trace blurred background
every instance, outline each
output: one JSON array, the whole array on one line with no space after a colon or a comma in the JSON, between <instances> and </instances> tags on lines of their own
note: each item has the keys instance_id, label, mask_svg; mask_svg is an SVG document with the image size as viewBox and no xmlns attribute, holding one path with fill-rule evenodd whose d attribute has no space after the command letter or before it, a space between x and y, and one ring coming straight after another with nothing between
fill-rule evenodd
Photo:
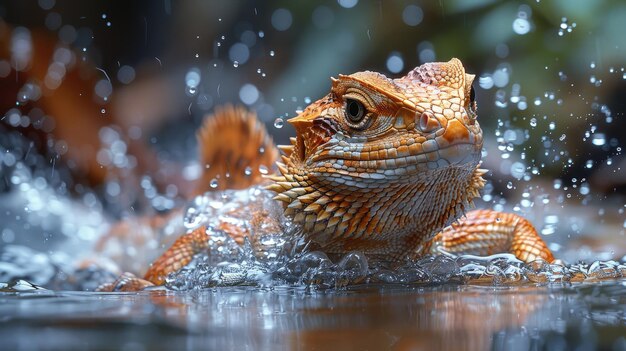
<instances>
[{"instance_id":1,"label":"blurred background","mask_svg":"<svg viewBox=\"0 0 626 351\"><path fill-rule=\"evenodd\" d=\"M515 1L377 1L349 0L306 2L282 1L138 1L128 2L32 0L0 3L0 245L19 244L39 250L53 251L68 241L92 242L115 221L130 216L163 213L183 205L189 199L190 186L201 170L197 157L195 131L216 106L227 103L242 104L255 111L280 144L294 133L285 120L328 92L331 76L365 70L379 71L391 77L400 76L421 63L458 57L474 75L480 121L485 133L484 166L492 171L479 206L518 212L531 218L559 257L608 259L626 256L624 248L626 177L622 146L625 138L626 48L626 4L622 1L553 0Z\"/></svg>"}]
</instances>

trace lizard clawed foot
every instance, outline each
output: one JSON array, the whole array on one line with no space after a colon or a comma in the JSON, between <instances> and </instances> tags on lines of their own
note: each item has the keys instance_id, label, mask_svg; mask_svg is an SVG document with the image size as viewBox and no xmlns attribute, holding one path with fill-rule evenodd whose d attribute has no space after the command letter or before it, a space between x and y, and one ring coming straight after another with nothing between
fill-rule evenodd
<instances>
[{"instance_id":1,"label":"lizard clawed foot","mask_svg":"<svg viewBox=\"0 0 626 351\"><path fill-rule=\"evenodd\" d=\"M125 272L113 282L100 285L95 291L102 292L131 292L140 291L148 287L154 286L154 284L147 280L136 277L133 273Z\"/></svg>"},{"instance_id":2,"label":"lizard clawed foot","mask_svg":"<svg viewBox=\"0 0 626 351\"><path fill-rule=\"evenodd\" d=\"M511 253L524 262L531 262L537 259L542 259L548 262L553 262L555 257L529 221L515 214L498 212L491 210L475 210L467 213L465 217L436 235L425 247L424 253L436 254L440 251L456 254L489 255L500 253Z\"/></svg>"}]
</instances>

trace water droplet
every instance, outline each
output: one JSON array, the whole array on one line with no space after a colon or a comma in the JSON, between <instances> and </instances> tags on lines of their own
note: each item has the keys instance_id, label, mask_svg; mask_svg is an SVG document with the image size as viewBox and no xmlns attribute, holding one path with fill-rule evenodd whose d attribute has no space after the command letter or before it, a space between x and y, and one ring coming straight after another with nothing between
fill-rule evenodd
<instances>
[{"instance_id":1,"label":"water droplet","mask_svg":"<svg viewBox=\"0 0 626 351\"><path fill-rule=\"evenodd\" d=\"M339 5L342 7L347 8L351 8L357 5L358 4L358 0L338 0Z\"/></svg>"},{"instance_id":2,"label":"water droplet","mask_svg":"<svg viewBox=\"0 0 626 351\"><path fill-rule=\"evenodd\" d=\"M239 62L237 61L233 61L233 67L237 68L239 66Z\"/></svg>"},{"instance_id":3,"label":"water droplet","mask_svg":"<svg viewBox=\"0 0 626 351\"><path fill-rule=\"evenodd\" d=\"M255 103L259 98L260 94L257 88L252 84L247 83L249 84L244 84L241 88L239 92L239 96L242 101L243 102L247 105L251 105Z\"/></svg>"},{"instance_id":4,"label":"water droplet","mask_svg":"<svg viewBox=\"0 0 626 351\"><path fill-rule=\"evenodd\" d=\"M198 86L201 80L201 74L199 69L197 68L192 68L186 73L185 77L185 81L186 85L190 87L194 87L194 88Z\"/></svg>"},{"instance_id":5,"label":"water droplet","mask_svg":"<svg viewBox=\"0 0 626 351\"><path fill-rule=\"evenodd\" d=\"M530 30L531 29L531 25L529 21L525 18L521 18L519 17L514 20L514 21L512 25L513 29L516 34L523 35L527 34Z\"/></svg>"},{"instance_id":6,"label":"water droplet","mask_svg":"<svg viewBox=\"0 0 626 351\"><path fill-rule=\"evenodd\" d=\"M279 31L285 31L291 27L293 20L292 12L287 9L283 8L279 8L274 11L271 16L271 23L274 28Z\"/></svg>"},{"instance_id":7,"label":"water droplet","mask_svg":"<svg viewBox=\"0 0 626 351\"><path fill-rule=\"evenodd\" d=\"M580 188L580 190L579 191L581 195L588 195L590 193L590 189L588 185L589 184L583 184Z\"/></svg>"},{"instance_id":8,"label":"water droplet","mask_svg":"<svg viewBox=\"0 0 626 351\"><path fill-rule=\"evenodd\" d=\"M401 56L398 52L392 52L388 58L386 64L387 69L392 73L396 73L400 72L403 68L404 64L404 62Z\"/></svg>"},{"instance_id":9,"label":"water droplet","mask_svg":"<svg viewBox=\"0 0 626 351\"><path fill-rule=\"evenodd\" d=\"M103 114L107 113L106 112L106 111L103 107L100 112Z\"/></svg>"},{"instance_id":10,"label":"water droplet","mask_svg":"<svg viewBox=\"0 0 626 351\"><path fill-rule=\"evenodd\" d=\"M415 26L419 25L422 21L424 16L423 12L421 8L415 5L409 5L405 7L402 13L402 16L404 23L410 26Z\"/></svg>"},{"instance_id":11,"label":"water droplet","mask_svg":"<svg viewBox=\"0 0 626 351\"><path fill-rule=\"evenodd\" d=\"M530 126L534 128L535 127L537 126L537 119L533 117L533 118L530 119Z\"/></svg>"},{"instance_id":12,"label":"water droplet","mask_svg":"<svg viewBox=\"0 0 626 351\"><path fill-rule=\"evenodd\" d=\"M566 135L564 134L562 134L559 138L560 141L564 141L566 139Z\"/></svg>"},{"instance_id":13,"label":"water droplet","mask_svg":"<svg viewBox=\"0 0 626 351\"><path fill-rule=\"evenodd\" d=\"M557 190L560 189L562 185L562 181L560 179L556 179L553 184L553 188Z\"/></svg>"},{"instance_id":14,"label":"water droplet","mask_svg":"<svg viewBox=\"0 0 626 351\"><path fill-rule=\"evenodd\" d=\"M250 176L252 173L252 171L251 166L250 168L249 166L245 168L244 173L246 176Z\"/></svg>"},{"instance_id":15,"label":"water droplet","mask_svg":"<svg viewBox=\"0 0 626 351\"><path fill-rule=\"evenodd\" d=\"M112 90L113 90L111 83L107 80L103 79L99 81L95 85L94 89L96 94L100 97L106 100L106 98L112 94Z\"/></svg>"},{"instance_id":16,"label":"water droplet","mask_svg":"<svg viewBox=\"0 0 626 351\"><path fill-rule=\"evenodd\" d=\"M592 140L592 144L597 146L601 146L605 145L606 141L605 135L602 133L597 133L593 135Z\"/></svg>"},{"instance_id":17,"label":"water droplet","mask_svg":"<svg viewBox=\"0 0 626 351\"><path fill-rule=\"evenodd\" d=\"M275 55L275 53L272 49L269 54L270 54L270 56L274 57Z\"/></svg>"},{"instance_id":18,"label":"water droplet","mask_svg":"<svg viewBox=\"0 0 626 351\"><path fill-rule=\"evenodd\" d=\"M264 175L268 174L269 172L268 168L264 165L260 165L259 168L259 172Z\"/></svg>"},{"instance_id":19,"label":"water droplet","mask_svg":"<svg viewBox=\"0 0 626 351\"><path fill-rule=\"evenodd\" d=\"M490 74L486 74L484 75L479 77L479 86L483 89L487 90L492 88L494 85L494 81L491 75Z\"/></svg>"},{"instance_id":20,"label":"water droplet","mask_svg":"<svg viewBox=\"0 0 626 351\"><path fill-rule=\"evenodd\" d=\"M281 118L279 117L274 120L274 127L278 129L282 128L284 125L284 120Z\"/></svg>"},{"instance_id":21,"label":"water droplet","mask_svg":"<svg viewBox=\"0 0 626 351\"><path fill-rule=\"evenodd\" d=\"M503 90L501 89L496 92L495 101L494 100L496 107L503 108L507 107L508 104L506 100L506 92Z\"/></svg>"},{"instance_id":22,"label":"water droplet","mask_svg":"<svg viewBox=\"0 0 626 351\"><path fill-rule=\"evenodd\" d=\"M117 73L117 78L120 82L124 84L128 84L132 82L135 78L135 71L133 67L126 65L122 66L121 66Z\"/></svg>"},{"instance_id":23,"label":"water droplet","mask_svg":"<svg viewBox=\"0 0 626 351\"><path fill-rule=\"evenodd\" d=\"M215 178L213 178L210 182L210 187L214 189L218 187L218 180Z\"/></svg>"}]
</instances>

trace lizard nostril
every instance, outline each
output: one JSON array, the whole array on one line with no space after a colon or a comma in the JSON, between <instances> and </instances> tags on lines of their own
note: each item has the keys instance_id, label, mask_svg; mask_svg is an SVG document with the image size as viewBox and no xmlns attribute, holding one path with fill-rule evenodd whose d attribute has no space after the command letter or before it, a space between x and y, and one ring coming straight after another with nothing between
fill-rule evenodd
<instances>
[{"instance_id":1,"label":"lizard nostril","mask_svg":"<svg viewBox=\"0 0 626 351\"><path fill-rule=\"evenodd\" d=\"M440 125L438 121L431 113L427 112L424 112L420 115L419 120L416 124L421 132L423 132L427 133L432 131L440 127Z\"/></svg>"}]
</instances>

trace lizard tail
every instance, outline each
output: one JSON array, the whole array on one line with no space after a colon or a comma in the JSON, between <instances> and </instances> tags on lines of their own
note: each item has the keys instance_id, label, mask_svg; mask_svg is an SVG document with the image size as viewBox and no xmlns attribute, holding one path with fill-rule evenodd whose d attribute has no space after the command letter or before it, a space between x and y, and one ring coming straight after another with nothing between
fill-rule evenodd
<instances>
[{"instance_id":1,"label":"lizard tail","mask_svg":"<svg viewBox=\"0 0 626 351\"><path fill-rule=\"evenodd\" d=\"M258 120L255 113L251 112L240 106L226 105L215 109L214 114L207 117L197 135L199 147L200 164L203 169L202 173L196 184L194 194L201 194L210 190L241 189L264 182L263 174L273 173L279 154L278 150L262 122Z\"/></svg>"}]
</instances>

